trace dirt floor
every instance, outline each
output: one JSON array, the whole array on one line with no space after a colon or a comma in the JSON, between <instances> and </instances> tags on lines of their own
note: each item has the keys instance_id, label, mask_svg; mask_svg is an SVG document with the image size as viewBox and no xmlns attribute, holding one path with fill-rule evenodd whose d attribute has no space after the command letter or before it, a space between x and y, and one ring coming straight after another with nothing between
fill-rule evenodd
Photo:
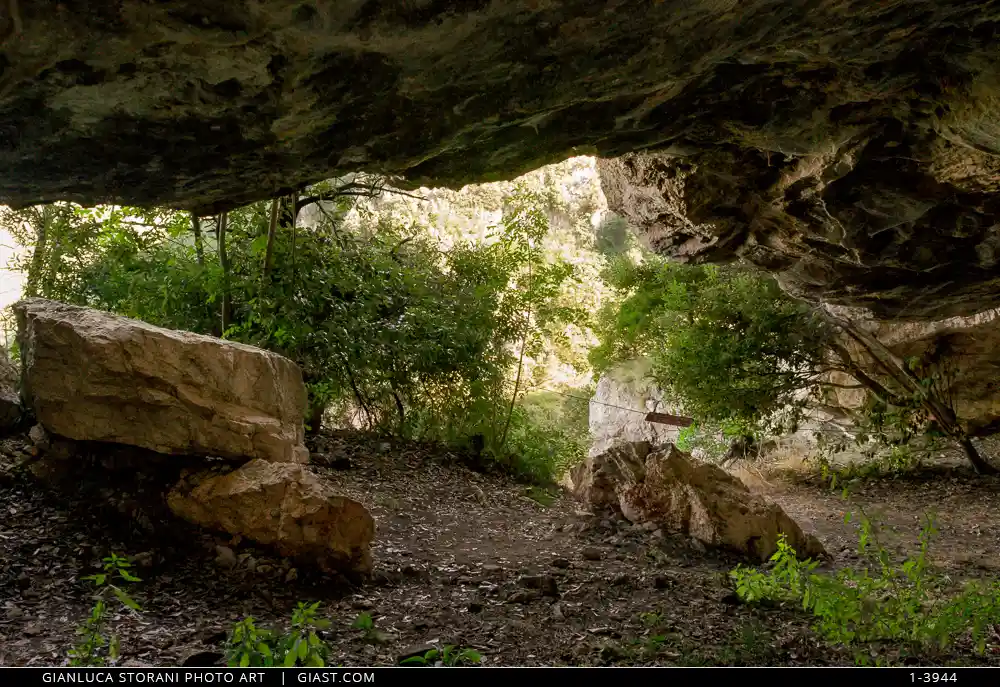
<instances>
[{"instance_id":1,"label":"dirt floor","mask_svg":"<svg viewBox=\"0 0 1000 687\"><path fill-rule=\"evenodd\" d=\"M573 500L469 469L450 455L424 447L402 447L362 437L328 436L317 447L334 467L314 468L371 509L378 523L375 578L361 586L295 569L292 564L240 543L176 526L175 537L152 532L128 509L109 507L82 486L74 496L54 491L10 468L25 444L20 437L3 442L0 476L0 665L63 665L77 626L92 604L83 576L95 571L101 557L113 551L134 556L142 581L131 587L142 613L118 613L114 621L125 663L149 665L208 665L219 659L228 628L248 614L265 626L285 623L297 601L320 601L322 614L334 622L324 635L332 648L331 664L349 666L393 665L418 650L447 645L477 649L487 665L851 665L852 653L823 646L810 628L810 619L794 609L748 607L735 600L726 575L739 560L677 538L653 534L619 520L580 512ZM953 577L996 578L1000 565L1000 481L954 470L858 486L853 507L862 506L871 518L884 517L883 544L903 554L915 541L925 512L937 511L939 532L931 558ZM796 473L754 481L825 542L837 566L855 563L856 528L844 522L845 500L815 481ZM962 647L932 662L951 665L1000 665L1000 637L994 637L983 658ZM362 613L371 613L376 633L351 627Z\"/></svg>"}]
</instances>

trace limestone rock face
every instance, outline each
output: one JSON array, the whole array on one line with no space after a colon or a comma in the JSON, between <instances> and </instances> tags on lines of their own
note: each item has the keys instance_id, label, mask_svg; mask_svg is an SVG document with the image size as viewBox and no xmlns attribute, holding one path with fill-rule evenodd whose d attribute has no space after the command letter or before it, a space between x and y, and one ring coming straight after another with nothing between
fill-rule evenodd
<instances>
[{"instance_id":1,"label":"limestone rock face","mask_svg":"<svg viewBox=\"0 0 1000 687\"><path fill-rule=\"evenodd\" d=\"M650 376L650 362L646 359L637 359L617 366L600 377L589 410L589 427L592 440L590 455L597 455L617 444L640 441L647 441L654 445L676 442L680 428L661 424L646 422L646 412L680 413L665 401L664 393Z\"/></svg>"},{"instance_id":2,"label":"limestone rock face","mask_svg":"<svg viewBox=\"0 0 1000 687\"><path fill-rule=\"evenodd\" d=\"M19 425L24 415L19 392L19 373L17 367L4 355L0 355L0 431L12 429Z\"/></svg>"},{"instance_id":3,"label":"limestone rock face","mask_svg":"<svg viewBox=\"0 0 1000 687\"><path fill-rule=\"evenodd\" d=\"M39 299L27 299L15 304L21 352L24 399L42 426L51 433L75 440L121 443L173 455L208 455L234 459L246 457L280 462L305 463L309 454L303 443L306 394L299 368L291 361L264 350L193 333L169 330L95 310Z\"/></svg>"},{"instance_id":4,"label":"limestone rock face","mask_svg":"<svg viewBox=\"0 0 1000 687\"><path fill-rule=\"evenodd\" d=\"M591 457L572 471L569 480L576 496L593 509L611 508L620 512L631 522L689 536L709 546L732 550L758 560L767 560L777 549L777 541L782 533L801 558L826 555L822 545L815 537L807 534L775 503L751 492L739 479L712 464L698 462L672 445L656 450L646 441L618 445L600 455Z\"/></svg>"},{"instance_id":5,"label":"limestone rock face","mask_svg":"<svg viewBox=\"0 0 1000 687\"><path fill-rule=\"evenodd\" d=\"M728 259L740 255L778 274L792 291L876 309L880 315L938 318L1000 306L1000 59L997 52L1000 0L871 2L867 0L667 0L638 3L615 0L396 1L180 0L34 0L7 3L0 16L0 204L17 206L56 200L174 206L207 214L289 192L311 182L358 170L406 176L406 185L453 186L512 177L549 162L584 153L612 158L638 150L656 152L654 165L621 170L636 191L624 205L611 183L607 189L613 209L629 217L661 252L692 259Z\"/></svg>"},{"instance_id":6,"label":"limestone rock face","mask_svg":"<svg viewBox=\"0 0 1000 687\"><path fill-rule=\"evenodd\" d=\"M207 472L196 473L185 478L169 492L167 500L169 508L178 516L194 524L207 528L244 536L264 545L271 546L283 555L307 561L328 572L370 573L372 566L370 545L374 535L374 520L362 504L335 494L314 475L300 465L272 463L261 460L254 460L226 474Z\"/></svg>"}]
</instances>

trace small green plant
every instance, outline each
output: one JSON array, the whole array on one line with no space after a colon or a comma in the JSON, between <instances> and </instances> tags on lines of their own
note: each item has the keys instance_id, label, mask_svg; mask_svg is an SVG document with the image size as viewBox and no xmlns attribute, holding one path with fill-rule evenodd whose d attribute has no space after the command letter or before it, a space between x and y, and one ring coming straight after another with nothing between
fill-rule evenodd
<instances>
[{"instance_id":1,"label":"small green plant","mask_svg":"<svg viewBox=\"0 0 1000 687\"><path fill-rule=\"evenodd\" d=\"M421 655L410 657L401 661L401 665L428 666L442 666L451 667L480 665L483 661L483 657L478 651L468 648L461 649L451 646L445 646L440 649L432 649Z\"/></svg>"},{"instance_id":2,"label":"small green plant","mask_svg":"<svg viewBox=\"0 0 1000 687\"><path fill-rule=\"evenodd\" d=\"M128 584L141 580L128 569L132 566L126 557L112 553L102 561L103 572L82 578L92 583L96 590L95 603L88 618L76 629L81 640L69 651L70 665L76 667L101 666L117 660L120 654L119 640L116 634L107 632L109 593L115 596L124 607L132 611L139 611L140 607L122 587L112 583Z\"/></svg>"},{"instance_id":3,"label":"small green plant","mask_svg":"<svg viewBox=\"0 0 1000 687\"><path fill-rule=\"evenodd\" d=\"M1000 582L991 585L969 584L960 593L947 596L929 569L927 558L930 543L936 531L933 520L929 517L920 534L920 548L916 555L895 566L887 550L878 542L877 529L862 513L859 531L859 553L868 566L860 571L846 569L834 574L817 574L817 562L797 560L793 549L781 538L778 549L771 559L772 567L767 573L740 565L731 573L739 597L748 603L799 603L816 618L815 630L829 643L854 649L856 662L866 664L871 659L870 646L879 642L890 642L918 656L937 650L944 650L963 638L970 638L977 652L985 652L987 630L1000 622Z\"/></svg>"},{"instance_id":4,"label":"small green plant","mask_svg":"<svg viewBox=\"0 0 1000 687\"><path fill-rule=\"evenodd\" d=\"M353 629L363 630L365 641L376 643L382 642L386 640L386 636L375 627L375 623L371 614L367 612L362 612L357 616L352 624Z\"/></svg>"},{"instance_id":5,"label":"small green plant","mask_svg":"<svg viewBox=\"0 0 1000 687\"><path fill-rule=\"evenodd\" d=\"M300 602L293 612L289 631L282 633L257 627L253 618L248 617L235 624L230 634L225 654L228 667L325 667L329 652L328 646L319 636L318 631L329 626L329 621L318 617L319 602L308 604Z\"/></svg>"}]
</instances>

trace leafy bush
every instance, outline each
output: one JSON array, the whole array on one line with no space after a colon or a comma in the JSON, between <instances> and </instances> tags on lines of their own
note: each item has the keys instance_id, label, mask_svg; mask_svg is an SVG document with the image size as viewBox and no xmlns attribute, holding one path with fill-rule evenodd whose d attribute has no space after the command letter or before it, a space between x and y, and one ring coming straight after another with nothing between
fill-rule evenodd
<instances>
[{"instance_id":1,"label":"leafy bush","mask_svg":"<svg viewBox=\"0 0 1000 687\"><path fill-rule=\"evenodd\" d=\"M875 527L863 516L860 527L859 553L867 564L863 570L844 569L834 574L817 574L815 560L800 561L782 536L778 551L771 557L772 567L767 573L740 565L731 573L739 597L748 603L787 602L799 604L817 619L816 630L826 641L854 649L857 663L868 663L872 643L889 641L918 657L935 650L943 650L965 638L970 638L978 653L984 652L988 629L1000 622L1000 581L987 586L971 583L959 594L948 597L928 566L927 553L936 530L930 517L921 532L919 553L898 565L893 564L886 549L878 542Z\"/></svg>"},{"instance_id":2,"label":"leafy bush","mask_svg":"<svg viewBox=\"0 0 1000 687\"><path fill-rule=\"evenodd\" d=\"M234 625L226 645L225 657L228 667L325 667L329 654L329 647L319 636L318 631L329 626L329 621L318 618L319 601L309 605L300 602L293 612L289 630L285 632L259 628L252 617L248 617Z\"/></svg>"},{"instance_id":3,"label":"leafy bush","mask_svg":"<svg viewBox=\"0 0 1000 687\"><path fill-rule=\"evenodd\" d=\"M600 317L601 344L592 352L591 360L598 371L638 355L650 355L658 383L694 417L704 424L730 428L736 433L755 434L775 429L774 424L787 409L803 407L802 392L819 382L817 370L824 357L830 333L823 321L813 315L811 307L785 295L772 278L740 265L723 267L676 264L652 257L640 263L625 255L610 260L604 276L619 294L619 300L605 308Z\"/></svg>"},{"instance_id":4,"label":"leafy bush","mask_svg":"<svg viewBox=\"0 0 1000 687\"><path fill-rule=\"evenodd\" d=\"M3 217L17 232L19 242L34 249L16 266L28 270L29 293L107 310L162 326L218 335L281 353L301 365L309 396L308 426L316 430L328 405L349 406L372 428L421 439L445 439L459 444L482 435L487 454L514 466L527 477L546 479L579 448L543 423L539 425L516 409L530 385L530 363L571 324L583 325L587 316L572 300L573 266L549 257L541 245L549 227L541 199L526 191L509 196L502 220L483 244L459 243L444 252L423 227L384 221L349 232L341 220L351 203L344 197L317 227L296 227L279 201L256 203L200 223L184 213L116 207L90 210L59 203Z\"/></svg>"}]
</instances>

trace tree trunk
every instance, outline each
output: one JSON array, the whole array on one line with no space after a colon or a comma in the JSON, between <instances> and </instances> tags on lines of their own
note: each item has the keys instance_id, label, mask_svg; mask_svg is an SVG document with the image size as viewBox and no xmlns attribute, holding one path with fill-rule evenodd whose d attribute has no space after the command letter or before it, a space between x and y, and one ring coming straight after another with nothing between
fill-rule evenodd
<instances>
[{"instance_id":1,"label":"tree trunk","mask_svg":"<svg viewBox=\"0 0 1000 687\"><path fill-rule=\"evenodd\" d=\"M307 436L316 436L320 431L322 427L322 421L325 410L324 406L319 404L315 404L310 407L307 430Z\"/></svg>"},{"instance_id":2,"label":"tree trunk","mask_svg":"<svg viewBox=\"0 0 1000 687\"><path fill-rule=\"evenodd\" d=\"M231 324L230 268L226 245L227 213L222 213L219 218L218 231L218 249L220 262L220 266L222 270L222 291L221 322L222 336L227 331Z\"/></svg>"},{"instance_id":3,"label":"tree trunk","mask_svg":"<svg viewBox=\"0 0 1000 687\"><path fill-rule=\"evenodd\" d=\"M36 297L40 295L39 291L45 264L48 236L49 208L42 208L37 214L38 218L35 241L24 288L25 297Z\"/></svg>"},{"instance_id":4,"label":"tree trunk","mask_svg":"<svg viewBox=\"0 0 1000 687\"><path fill-rule=\"evenodd\" d=\"M983 475L999 475L1000 471L985 460L978 451L970 438L964 437L958 442L966 456L978 474Z\"/></svg>"},{"instance_id":5,"label":"tree trunk","mask_svg":"<svg viewBox=\"0 0 1000 687\"><path fill-rule=\"evenodd\" d=\"M192 212L191 220L192 222L192 229L194 240L197 262L200 266L204 266L204 242L201 225L200 218Z\"/></svg>"},{"instance_id":6,"label":"tree trunk","mask_svg":"<svg viewBox=\"0 0 1000 687\"><path fill-rule=\"evenodd\" d=\"M941 399L934 391L924 387L921 382L892 351L874 336L849 322L834 317L827 312L827 318L845 332L867 351L888 376L898 385L919 400L924 407L938 423L942 430L960 446L974 468L980 474L1000 474L998 470L983 459L967 434L950 404Z\"/></svg>"},{"instance_id":7,"label":"tree trunk","mask_svg":"<svg viewBox=\"0 0 1000 687\"><path fill-rule=\"evenodd\" d=\"M266 243L262 276L262 281L265 288L271 266L274 241L278 222L278 213L279 199L275 197L272 201L270 219Z\"/></svg>"}]
</instances>

